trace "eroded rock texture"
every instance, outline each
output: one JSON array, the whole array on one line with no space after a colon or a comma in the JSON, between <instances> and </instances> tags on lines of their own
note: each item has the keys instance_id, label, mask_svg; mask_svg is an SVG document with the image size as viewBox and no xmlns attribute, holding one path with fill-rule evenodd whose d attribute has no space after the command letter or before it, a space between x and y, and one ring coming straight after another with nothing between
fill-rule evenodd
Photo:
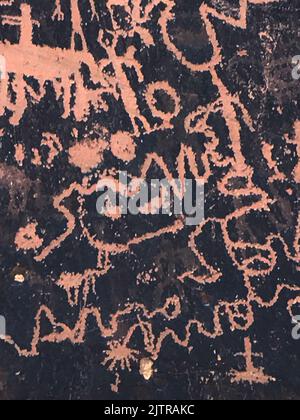
<instances>
[{"instance_id":1,"label":"eroded rock texture","mask_svg":"<svg viewBox=\"0 0 300 420\"><path fill-rule=\"evenodd\" d=\"M299 54L299 0L27 0L0 0L0 63L1 67L0 126L1 145L0 162L1 215L0 220L0 314L6 318L6 331L0 342L0 399L230 399L299 398L300 342L292 338L292 318L300 314L300 222L298 204L300 173L300 140L299 83L293 57ZM191 227L183 216L142 214L122 216L118 208L109 208L101 217L96 210L98 181L109 178L114 182L123 170L133 179L202 179L205 183L205 220Z\"/></svg>"}]
</instances>

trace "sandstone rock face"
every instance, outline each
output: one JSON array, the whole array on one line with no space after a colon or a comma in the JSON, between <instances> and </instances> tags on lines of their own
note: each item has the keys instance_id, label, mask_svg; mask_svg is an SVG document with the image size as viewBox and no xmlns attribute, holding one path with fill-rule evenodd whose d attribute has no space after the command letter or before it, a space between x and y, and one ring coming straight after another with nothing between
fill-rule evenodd
<instances>
[{"instance_id":1,"label":"sandstone rock face","mask_svg":"<svg viewBox=\"0 0 300 420\"><path fill-rule=\"evenodd\" d=\"M300 68L298 0L70 0L0 0L0 399L67 400L105 399L158 400L263 399L299 399L300 239L299 193L300 171Z\"/></svg>"}]
</instances>

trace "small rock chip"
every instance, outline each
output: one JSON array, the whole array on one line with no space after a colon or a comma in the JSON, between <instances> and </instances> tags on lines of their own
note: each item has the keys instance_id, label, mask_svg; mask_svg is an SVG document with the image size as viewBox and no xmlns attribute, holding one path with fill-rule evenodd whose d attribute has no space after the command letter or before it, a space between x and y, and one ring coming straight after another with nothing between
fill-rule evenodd
<instances>
[{"instance_id":1,"label":"small rock chip","mask_svg":"<svg viewBox=\"0 0 300 420\"><path fill-rule=\"evenodd\" d=\"M20 283L24 283L25 279L24 275L22 274L16 274L14 278L15 282Z\"/></svg>"},{"instance_id":2,"label":"small rock chip","mask_svg":"<svg viewBox=\"0 0 300 420\"><path fill-rule=\"evenodd\" d=\"M154 364L152 360L148 358L143 358L140 362L140 373L144 378L145 380L149 381L152 377L154 372L153 370L153 366Z\"/></svg>"}]
</instances>

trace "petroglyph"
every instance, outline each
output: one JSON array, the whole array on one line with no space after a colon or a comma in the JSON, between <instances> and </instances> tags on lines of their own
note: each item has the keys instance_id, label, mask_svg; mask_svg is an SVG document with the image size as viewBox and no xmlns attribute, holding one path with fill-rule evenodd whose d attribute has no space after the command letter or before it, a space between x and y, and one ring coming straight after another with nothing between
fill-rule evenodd
<instances>
[{"instance_id":1,"label":"petroglyph","mask_svg":"<svg viewBox=\"0 0 300 420\"><path fill-rule=\"evenodd\" d=\"M88 23L78 1L71 0L68 14L59 0L54 0L51 15L52 24L66 22L70 16L70 34L66 48L44 44L42 34L38 35L41 24L30 4L21 3L18 14L6 14L14 1L0 1L6 11L0 18L1 26L18 28L18 41L0 41L0 56L4 56L7 77L1 79L0 114L14 130L21 125L29 110L43 105L50 84L54 94L54 101L60 112L57 128L46 125L34 140L16 141L10 155L15 165L0 164L0 186L7 187L12 198L9 211L14 214L24 209L31 185L27 174L32 170L49 180L51 215L56 224L55 236L46 230L50 227L41 214L33 214L31 220L21 221L13 239L16 252L29 256L33 265L50 267L55 287L62 293L69 310L78 310L76 323L60 318L50 306L42 305L36 309L32 336L27 348L21 346L17 337L8 330L4 342L14 347L19 357L39 357L44 343L83 345L86 340L89 319L95 320L97 332L106 342L103 359L98 363L112 374L112 391L118 392L125 371L138 371L148 381L152 378L154 362L158 360L165 343L169 341L186 350L186 358L192 350L192 335L204 336L212 341L228 333L242 332L248 336L245 342L245 353L236 355L246 360L245 371L228 371L231 381L266 384L274 380L260 365L260 355L253 354L250 329L255 323L255 309L267 310L276 305L284 293L289 293L287 312L292 313L293 306L299 302L300 288L296 277L286 284L284 279L274 286L273 295L266 299L256 288L256 279L267 279L276 269L280 257L300 267L300 216L281 229L272 222L273 209L280 201L271 186L284 187L289 193L283 204L290 203L300 181L300 121L294 121L294 129L282 139L294 159L290 179L276 158L277 149L269 138L262 140L260 152L268 180L266 188L259 182L255 168L245 151L245 143L258 132L250 111L237 93L228 86L222 65L225 56L218 30L220 22L230 30L247 31L249 9L267 7L280 0L240 0L237 14L231 13L217 1L202 1L197 12L210 55L193 62L181 48L170 30L176 22L176 1L172 0L108 0L104 9L110 24L104 27L97 2L89 1L89 24L97 25L92 47L86 36ZM207 241L207 229L217 236L232 267L241 277L243 297L237 292L234 298L219 298L210 308L210 326L200 315L187 320L181 295L170 293L151 309L145 303L130 296L129 301L107 315L100 306L89 303L92 295L101 294L102 282L107 281L116 269L114 261L138 254L145 243L149 248L157 246L157 240L179 241L190 257L191 263L180 269L172 280L172 290L197 285L197 299L206 286L221 288L228 277L225 266L217 258L212 262ZM209 192L213 197L206 219L197 226L187 227L182 217L169 218L164 224L133 222L108 214L93 221L90 201L96 205L97 187L99 182L109 179L116 188L119 173L124 166L133 180L146 180L154 173L168 180L170 184L188 177L215 185ZM181 90L176 88L173 77L166 81L163 70L151 80L144 59L153 60L156 48L162 48L191 80L208 76L211 96L206 106L195 101L189 108ZM68 266L64 269L64 252L72 252L71 245L81 243L88 255L86 266L73 272ZM135 287L151 287L163 280L153 268L142 268L134 280ZM253 217L265 227L256 238L250 226ZM59 183L52 182L53 171L59 171L60 164L67 168ZM43 335L41 324L43 319L51 326L52 332ZM134 336L139 333L144 347L134 348ZM161 145L167 137L171 154L163 153ZM176 330L173 320L184 322L182 332ZM236 45L238 60L248 55ZM100 125L97 130L89 127L90 118ZM111 120L117 116L120 125L112 129ZM15 189L24 196L18 206ZM223 138L215 123L217 118L223 128ZM180 145L173 148L174 136ZM224 319L229 325L229 332L224 326ZM61 259L61 270L57 265L57 259ZM8 184L14 177L14 187Z\"/></svg>"}]
</instances>

